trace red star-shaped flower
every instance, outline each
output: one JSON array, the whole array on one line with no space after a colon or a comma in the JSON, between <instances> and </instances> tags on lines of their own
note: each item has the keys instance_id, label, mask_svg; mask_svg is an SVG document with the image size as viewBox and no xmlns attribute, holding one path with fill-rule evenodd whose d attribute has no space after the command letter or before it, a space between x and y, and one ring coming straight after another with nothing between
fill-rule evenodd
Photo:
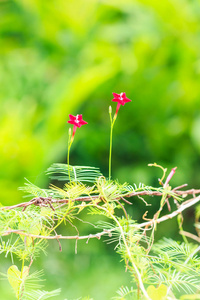
<instances>
[{"instance_id":1,"label":"red star-shaped flower","mask_svg":"<svg viewBox=\"0 0 200 300\"><path fill-rule=\"evenodd\" d=\"M74 125L73 128L73 133L71 138L71 142L73 141L74 137L77 127L79 127L79 128L83 125L88 124L87 122L82 119L82 115L78 115L78 114L75 116L74 116L70 114L69 115L70 120L67 122L69 123L73 125Z\"/></svg>"},{"instance_id":2,"label":"red star-shaped flower","mask_svg":"<svg viewBox=\"0 0 200 300\"><path fill-rule=\"evenodd\" d=\"M124 105L126 103L132 101L128 98L127 98L125 93L119 93L121 94L113 93L114 99L112 99L112 101L117 102L116 113L115 111L114 120L115 121L117 117L118 111L121 105Z\"/></svg>"},{"instance_id":3,"label":"red star-shaped flower","mask_svg":"<svg viewBox=\"0 0 200 300\"><path fill-rule=\"evenodd\" d=\"M112 99L112 101L117 102L121 105L123 105L128 102L130 102L132 101L128 98L127 98L125 93L119 93L121 94L113 93L114 99Z\"/></svg>"},{"instance_id":4,"label":"red star-shaped flower","mask_svg":"<svg viewBox=\"0 0 200 300\"><path fill-rule=\"evenodd\" d=\"M70 114L69 115L70 120L67 122L75 126L80 128L82 125L88 124L87 122L82 119L82 115L78 115L74 116Z\"/></svg>"}]
</instances>

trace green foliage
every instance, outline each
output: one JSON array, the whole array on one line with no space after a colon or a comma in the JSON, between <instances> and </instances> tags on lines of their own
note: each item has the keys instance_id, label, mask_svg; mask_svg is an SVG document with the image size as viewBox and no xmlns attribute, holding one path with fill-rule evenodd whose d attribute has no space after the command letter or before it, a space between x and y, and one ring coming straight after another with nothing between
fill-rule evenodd
<instances>
[{"instance_id":1,"label":"green foliage","mask_svg":"<svg viewBox=\"0 0 200 300\"><path fill-rule=\"evenodd\" d=\"M85 166L71 166L70 164L69 168L67 164L54 164L48 168L46 173L48 174L51 179L56 180L65 181L69 181L69 175L68 170L69 169L71 181L76 182L95 182L98 177L102 176L98 168Z\"/></svg>"},{"instance_id":2,"label":"green foliage","mask_svg":"<svg viewBox=\"0 0 200 300\"><path fill-rule=\"evenodd\" d=\"M10 267L9 268L7 272L8 280L10 284L14 290L15 293L17 298L21 298L22 293L23 295L24 285L24 281L25 283L27 276L28 278L29 269L28 267L24 267L22 274L18 269L17 266L14 265Z\"/></svg>"},{"instance_id":3,"label":"green foliage","mask_svg":"<svg viewBox=\"0 0 200 300\"><path fill-rule=\"evenodd\" d=\"M132 288L130 289L127 287L121 287L117 292L118 295L120 295L112 298L116 300L121 300L125 299L129 300L130 298L130 300L134 298L132 297L137 297L137 295L136 290L135 292Z\"/></svg>"},{"instance_id":4,"label":"green foliage","mask_svg":"<svg viewBox=\"0 0 200 300\"><path fill-rule=\"evenodd\" d=\"M55 290L50 292L46 291L33 291L30 293L26 293L26 299L35 300L41 299L42 300L48 299L52 297L57 297L60 293L60 289Z\"/></svg>"},{"instance_id":5,"label":"green foliage","mask_svg":"<svg viewBox=\"0 0 200 300\"><path fill-rule=\"evenodd\" d=\"M50 292L41 290L39 290L42 286L38 282L42 280L40 276L44 276L42 271L37 271L29 275L29 271L30 267L24 266L22 270L23 271L19 271L17 266L13 265L7 270L7 275L3 274L0 275L6 277L7 277L8 280L14 291L16 295L17 299L24 300L36 300L40 299L43 300L48 299L52 297L58 296L60 293L60 289L55 290Z\"/></svg>"},{"instance_id":6,"label":"green foliage","mask_svg":"<svg viewBox=\"0 0 200 300\"><path fill-rule=\"evenodd\" d=\"M79 239L101 238L101 236L106 236L106 242L110 244L114 243L114 249L120 256L131 276L133 285L130 289L122 286L113 299L137 299L165 300L172 296L177 298L186 295L194 295L200 292L200 259L198 254L200 247L186 241L181 243L168 238L164 238L158 242L154 243L154 232L157 224L163 217L158 220L158 212L155 213L150 225L149 221L143 224L138 223L126 210L125 205L131 203L125 199L137 194L141 200L141 195L159 193L163 200L163 195L168 198L172 197L176 200L175 192L169 188L156 188L140 184L132 186L126 183L121 184L116 181L106 180L101 174L93 183L92 187L80 182L79 169L85 181L91 180L91 174L86 167L78 167L76 174L77 179L64 184L63 188L51 184L49 189L41 189L29 182L25 182L25 187L20 189L36 198L13 207L2 207L0 216L1 240L1 253L11 256L13 262L16 257L22 261L21 272L16 265L10 266L7 272L7 278L16 295L17 299L36 299L40 297L44 299L58 295L59 290L48 292L41 291L40 286L36 286L35 279L40 273L30 274L30 268L32 263L42 251L46 253L46 246L51 239L57 240L61 249L60 240L75 239L78 243ZM98 216L100 220L90 224L93 228L93 233L81 236L75 220L87 223L87 218L92 215ZM75 236L70 235L64 236L58 232L63 225L69 230L70 225L76 232ZM54 168L53 173L59 173L61 169L58 163ZM162 213L163 205L159 209L159 213ZM23 263L30 261L29 267ZM199 217L197 208L196 219ZM58 176L59 181L64 179ZM142 198L143 202L148 205L146 201ZM177 210L175 215L181 212ZM170 216L165 217L166 221Z\"/></svg>"},{"instance_id":7,"label":"green foliage","mask_svg":"<svg viewBox=\"0 0 200 300\"><path fill-rule=\"evenodd\" d=\"M21 187L18 189L28 194L33 197L47 197L51 196L51 191L48 189L42 189L38 187L32 183L28 180L26 178L26 181L23 187Z\"/></svg>"},{"instance_id":8,"label":"green foliage","mask_svg":"<svg viewBox=\"0 0 200 300\"><path fill-rule=\"evenodd\" d=\"M156 288L153 286L149 286L147 290L148 295L149 295L152 300L165 300L167 295L167 287L165 285L161 284L158 288Z\"/></svg>"},{"instance_id":9,"label":"green foliage","mask_svg":"<svg viewBox=\"0 0 200 300\"><path fill-rule=\"evenodd\" d=\"M200 259L195 254L198 249L197 245L191 244L179 243L170 239L165 238L154 245L151 250L157 255L150 257L151 270L149 268L149 280L154 284L161 282L168 286L173 286L175 292L183 290L186 293L194 292L195 290L199 290L200 275Z\"/></svg>"}]
</instances>

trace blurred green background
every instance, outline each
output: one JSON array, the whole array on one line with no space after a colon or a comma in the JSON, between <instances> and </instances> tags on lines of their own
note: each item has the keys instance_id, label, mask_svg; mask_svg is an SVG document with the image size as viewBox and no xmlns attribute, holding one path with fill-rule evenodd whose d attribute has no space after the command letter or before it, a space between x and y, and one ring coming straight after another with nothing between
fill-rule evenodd
<instances>
[{"instance_id":1,"label":"blurred green background","mask_svg":"<svg viewBox=\"0 0 200 300\"><path fill-rule=\"evenodd\" d=\"M53 162L66 162L68 127L68 114L83 114L83 119L89 123L77 131L75 140L71 150L71 164L97 166L108 177L109 122L108 107L112 105L114 114L116 103L111 102L113 92L119 93L124 92L133 101L120 108L114 129L113 152L113 178L117 178L121 182L127 181L131 184L142 182L148 185L158 185L157 179L161 174L160 170L147 167L148 163L156 162L169 170L175 166L179 167L173 179L173 185L188 183L190 188L198 188L200 180L200 49L200 2L196 0L139 0L20 0L16 1L0 0L0 131L0 203L7 205L22 201L22 194L17 189L24 184L24 177L36 184L45 187L49 184L44 172ZM120 285L128 283L128 275L124 273L123 265L115 266L120 258L114 256L110 248L98 241L82 247L78 256L72 255L74 251L73 246L60 255L56 246L50 253L44 264L45 273L49 273L49 287L58 288L60 284L63 289L62 299L90 295L96 299L109 299ZM141 217L140 206L134 207L134 218ZM80 272L80 259L85 261ZM63 272L63 263L67 271Z\"/></svg>"}]
</instances>

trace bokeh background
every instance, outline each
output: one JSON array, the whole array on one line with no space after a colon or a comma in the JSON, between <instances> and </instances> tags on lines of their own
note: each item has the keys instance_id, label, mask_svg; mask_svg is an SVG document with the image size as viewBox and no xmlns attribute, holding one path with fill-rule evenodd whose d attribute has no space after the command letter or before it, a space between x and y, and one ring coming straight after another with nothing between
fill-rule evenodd
<instances>
[{"instance_id":1,"label":"bokeh background","mask_svg":"<svg viewBox=\"0 0 200 300\"><path fill-rule=\"evenodd\" d=\"M114 113L116 105L112 100L112 92L120 93L124 92L133 101L120 108L114 131L112 176L122 182L152 185L158 186L157 178L162 175L159 169L147 167L148 163L156 162L169 170L173 167L179 167L172 181L173 185L188 183L189 188L199 188L200 174L200 2L196 0L51 0L0 0L0 170L0 202L7 205L22 201L22 195L18 188L23 185L25 178L42 187L47 187L49 182L44 172L53 162L66 162L68 127L68 114L82 114L88 125L77 131L75 140L71 150L71 163L77 165L99 166L104 175L108 176L109 122L108 106L112 105ZM74 255L74 243L63 244L63 252L59 253L57 244L52 244L47 258L43 257L37 262L44 270L47 275L46 289L62 287L62 293L59 299L73 299L89 295L95 299L110 299L121 285L128 285L130 279L119 262L119 257L113 254L113 248L99 241L90 241L88 245L80 242L79 255ZM132 216L138 220L145 210L136 198ZM177 226L175 221L167 230L163 227L163 233L175 235ZM13 295L3 296L8 286L2 284L2 299L12 299ZM193 210L186 217L193 223ZM156 199L150 199L155 205Z\"/></svg>"}]
</instances>

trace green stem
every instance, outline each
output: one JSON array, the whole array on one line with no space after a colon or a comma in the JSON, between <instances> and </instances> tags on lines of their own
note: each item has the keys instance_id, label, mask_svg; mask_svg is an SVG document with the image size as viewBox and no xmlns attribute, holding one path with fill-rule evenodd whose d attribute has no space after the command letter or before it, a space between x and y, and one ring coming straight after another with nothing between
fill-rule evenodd
<instances>
[{"instance_id":1,"label":"green stem","mask_svg":"<svg viewBox=\"0 0 200 300\"><path fill-rule=\"evenodd\" d=\"M111 166L112 152L112 138L113 128L113 124L111 121L110 139L110 143L109 158L109 180L111 180Z\"/></svg>"},{"instance_id":2,"label":"green stem","mask_svg":"<svg viewBox=\"0 0 200 300\"><path fill-rule=\"evenodd\" d=\"M24 258L23 256L22 262L21 275L21 279L23 277L23 273L24 265Z\"/></svg>"},{"instance_id":3,"label":"green stem","mask_svg":"<svg viewBox=\"0 0 200 300\"><path fill-rule=\"evenodd\" d=\"M24 288L23 287L20 283L18 290L18 300L20 300L22 297L23 293L24 292L20 290ZM24 256L22 260L21 276L21 281L23 278L24 264Z\"/></svg>"},{"instance_id":4,"label":"green stem","mask_svg":"<svg viewBox=\"0 0 200 300\"><path fill-rule=\"evenodd\" d=\"M69 164L69 156L70 150L72 143L71 141L69 144L68 142L68 151L67 158L68 170L69 182L71 183L70 173Z\"/></svg>"},{"instance_id":5,"label":"green stem","mask_svg":"<svg viewBox=\"0 0 200 300\"><path fill-rule=\"evenodd\" d=\"M183 232L183 225L182 227L183 222L183 218L182 214L179 214L177 217L178 227L179 225L179 230L180 234L181 234L184 241L187 245L188 243L188 241L185 235L183 234L180 233L182 232Z\"/></svg>"},{"instance_id":6,"label":"green stem","mask_svg":"<svg viewBox=\"0 0 200 300\"><path fill-rule=\"evenodd\" d=\"M71 135L71 129L69 129L69 133L68 144L68 148L67 157L68 171L69 181L71 184L70 171L69 158L70 150L74 137L74 131L72 137Z\"/></svg>"},{"instance_id":7,"label":"green stem","mask_svg":"<svg viewBox=\"0 0 200 300\"><path fill-rule=\"evenodd\" d=\"M110 134L110 142L109 157L109 180L111 180L111 169L112 153L112 140L113 132L113 128L117 115L116 113L113 119L112 118L112 109L110 105L109 109L110 121L111 125Z\"/></svg>"},{"instance_id":8,"label":"green stem","mask_svg":"<svg viewBox=\"0 0 200 300\"><path fill-rule=\"evenodd\" d=\"M110 218L111 217L113 219L118 226L119 229L121 233L121 238L123 242L126 249L126 254L127 252L128 259L131 263L135 271L141 291L143 292L145 299L150 300L152 299L148 296L148 295L145 289L142 279L142 277L138 268L133 258L133 256L131 252L131 245L130 247L126 238L126 234L123 229L120 223L116 217L111 212L107 210L107 208L97 205L98 208L107 212Z\"/></svg>"}]
</instances>

